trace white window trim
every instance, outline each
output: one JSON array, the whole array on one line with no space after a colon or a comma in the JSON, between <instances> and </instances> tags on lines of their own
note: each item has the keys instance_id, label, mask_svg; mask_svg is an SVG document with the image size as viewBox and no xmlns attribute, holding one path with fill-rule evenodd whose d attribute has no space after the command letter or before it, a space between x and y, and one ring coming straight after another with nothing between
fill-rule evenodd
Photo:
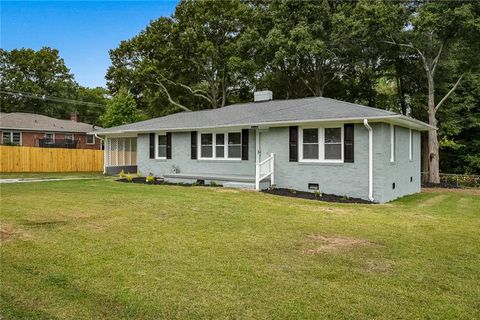
<instances>
[{"instance_id":1,"label":"white window trim","mask_svg":"<svg viewBox=\"0 0 480 320\"><path fill-rule=\"evenodd\" d=\"M13 143L13 134L15 133L19 133L20 137L20 141L19 145L21 146L23 141L23 136L21 131L9 131L5 130L7 131L2 131L2 144L6 143L5 142L3 139L3 134L8 132L10 137L8 142Z\"/></svg>"},{"instance_id":2,"label":"white window trim","mask_svg":"<svg viewBox=\"0 0 480 320\"><path fill-rule=\"evenodd\" d=\"M242 136L241 131L223 131L213 132L210 131L206 132L198 132L197 137L197 160L204 160L227 161L241 161L242 157L237 157L233 158L228 156L228 135L231 133L240 133L240 148L242 148ZM201 157L201 150L202 146L201 141L201 134L212 134L212 157ZM224 157L218 158L216 156L216 134L224 134Z\"/></svg>"},{"instance_id":3,"label":"white window trim","mask_svg":"<svg viewBox=\"0 0 480 320\"><path fill-rule=\"evenodd\" d=\"M390 161L391 163L395 162L395 126L392 124L390 124Z\"/></svg>"},{"instance_id":4,"label":"white window trim","mask_svg":"<svg viewBox=\"0 0 480 320\"><path fill-rule=\"evenodd\" d=\"M89 145L94 145L96 141L95 142L96 138L95 135L91 134L87 134L86 137L86 144ZM91 143L88 142L88 138L89 136L93 137L93 142Z\"/></svg>"},{"instance_id":5,"label":"white window trim","mask_svg":"<svg viewBox=\"0 0 480 320\"><path fill-rule=\"evenodd\" d=\"M158 148L159 136L165 136L166 138L166 133L156 133L155 136L155 159L161 160L165 160L167 159L166 155L165 157L159 157L158 154ZM167 146L167 143L164 145Z\"/></svg>"},{"instance_id":6,"label":"white window trim","mask_svg":"<svg viewBox=\"0 0 480 320\"><path fill-rule=\"evenodd\" d=\"M412 130L413 129L409 128L409 160L412 161L413 152L412 147L413 149L412 143L413 145L412 138L413 140Z\"/></svg>"},{"instance_id":7,"label":"white window trim","mask_svg":"<svg viewBox=\"0 0 480 320\"><path fill-rule=\"evenodd\" d=\"M308 163L344 163L344 129L343 125L330 125L332 126L312 127L299 127L299 162ZM325 128L341 128L341 159L336 160L334 159L325 159L324 151L325 149ZM319 159L303 159L303 129L318 129L318 135L319 141L318 145L319 149Z\"/></svg>"}]
</instances>

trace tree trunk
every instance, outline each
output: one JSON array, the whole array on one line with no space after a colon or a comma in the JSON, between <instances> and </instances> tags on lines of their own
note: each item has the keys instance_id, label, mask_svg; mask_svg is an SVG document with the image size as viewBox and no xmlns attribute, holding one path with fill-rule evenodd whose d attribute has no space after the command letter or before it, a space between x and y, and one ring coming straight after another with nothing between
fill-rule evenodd
<instances>
[{"instance_id":1,"label":"tree trunk","mask_svg":"<svg viewBox=\"0 0 480 320\"><path fill-rule=\"evenodd\" d=\"M421 172L425 174L422 174L422 183L425 183L429 181L428 175L429 169L429 161L428 132L422 132L421 135Z\"/></svg>"},{"instance_id":2,"label":"tree trunk","mask_svg":"<svg viewBox=\"0 0 480 320\"><path fill-rule=\"evenodd\" d=\"M429 163L429 168L428 175L430 183L440 183L439 170L439 147L437 134L436 130L433 129L429 131L428 136ZM429 125L436 127L437 125L436 113L434 96L435 92L433 75L428 74L428 105Z\"/></svg>"}]
</instances>

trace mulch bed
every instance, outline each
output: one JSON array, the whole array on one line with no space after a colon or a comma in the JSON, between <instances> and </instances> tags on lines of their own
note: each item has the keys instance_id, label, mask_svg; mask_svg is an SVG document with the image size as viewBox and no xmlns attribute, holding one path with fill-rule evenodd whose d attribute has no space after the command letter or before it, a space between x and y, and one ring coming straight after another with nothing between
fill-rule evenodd
<instances>
[{"instance_id":1,"label":"mulch bed","mask_svg":"<svg viewBox=\"0 0 480 320\"><path fill-rule=\"evenodd\" d=\"M162 180L164 179L156 179L152 182L146 182L146 178L144 177L136 177L132 178L132 181L128 181L126 178L122 178L115 180L119 182L130 183L148 184L151 185L161 185L166 183Z\"/></svg>"},{"instance_id":2,"label":"mulch bed","mask_svg":"<svg viewBox=\"0 0 480 320\"><path fill-rule=\"evenodd\" d=\"M358 198L354 198L334 195L322 193L322 196L317 196L313 193L281 188L274 189L270 189L264 190L262 192L275 195L292 197L305 199L339 203L352 203L369 204L373 204L374 202ZM166 185L187 186L185 187L193 186L216 187L222 187L219 185L202 185L198 184L176 183L165 182L163 179L156 178L154 182L146 182L146 177L134 177L131 182L124 178L120 178L115 181L126 183L133 183L153 185Z\"/></svg>"},{"instance_id":3,"label":"mulch bed","mask_svg":"<svg viewBox=\"0 0 480 320\"><path fill-rule=\"evenodd\" d=\"M318 196L313 193L281 188L274 189L270 189L262 191L262 192L275 195L291 197L305 199L322 201L340 203L349 203L370 204L374 204L374 202L358 198L353 198L322 193L322 195Z\"/></svg>"}]
</instances>

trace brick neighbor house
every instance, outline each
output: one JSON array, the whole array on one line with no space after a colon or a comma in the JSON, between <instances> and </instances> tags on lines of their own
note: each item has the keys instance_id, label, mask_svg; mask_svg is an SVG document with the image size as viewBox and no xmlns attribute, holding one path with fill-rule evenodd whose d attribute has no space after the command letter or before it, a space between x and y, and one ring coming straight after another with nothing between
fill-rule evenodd
<instances>
[{"instance_id":1,"label":"brick neighbor house","mask_svg":"<svg viewBox=\"0 0 480 320\"><path fill-rule=\"evenodd\" d=\"M96 137L92 133L101 128L85 123L79 122L77 113L72 113L69 120L58 119L39 114L15 112L16 113L0 113L0 121L1 145L16 145L34 147L48 147L65 148L88 149L102 149L101 140Z\"/></svg>"}]
</instances>

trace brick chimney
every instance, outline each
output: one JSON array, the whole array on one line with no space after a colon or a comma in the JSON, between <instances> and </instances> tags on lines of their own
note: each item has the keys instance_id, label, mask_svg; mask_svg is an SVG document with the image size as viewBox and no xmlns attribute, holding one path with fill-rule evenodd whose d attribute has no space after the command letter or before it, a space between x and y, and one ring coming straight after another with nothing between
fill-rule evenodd
<instances>
[{"instance_id":1,"label":"brick chimney","mask_svg":"<svg viewBox=\"0 0 480 320\"><path fill-rule=\"evenodd\" d=\"M75 110L75 112L71 112L70 115L70 120L74 122L78 122L79 120L78 114Z\"/></svg>"}]
</instances>

